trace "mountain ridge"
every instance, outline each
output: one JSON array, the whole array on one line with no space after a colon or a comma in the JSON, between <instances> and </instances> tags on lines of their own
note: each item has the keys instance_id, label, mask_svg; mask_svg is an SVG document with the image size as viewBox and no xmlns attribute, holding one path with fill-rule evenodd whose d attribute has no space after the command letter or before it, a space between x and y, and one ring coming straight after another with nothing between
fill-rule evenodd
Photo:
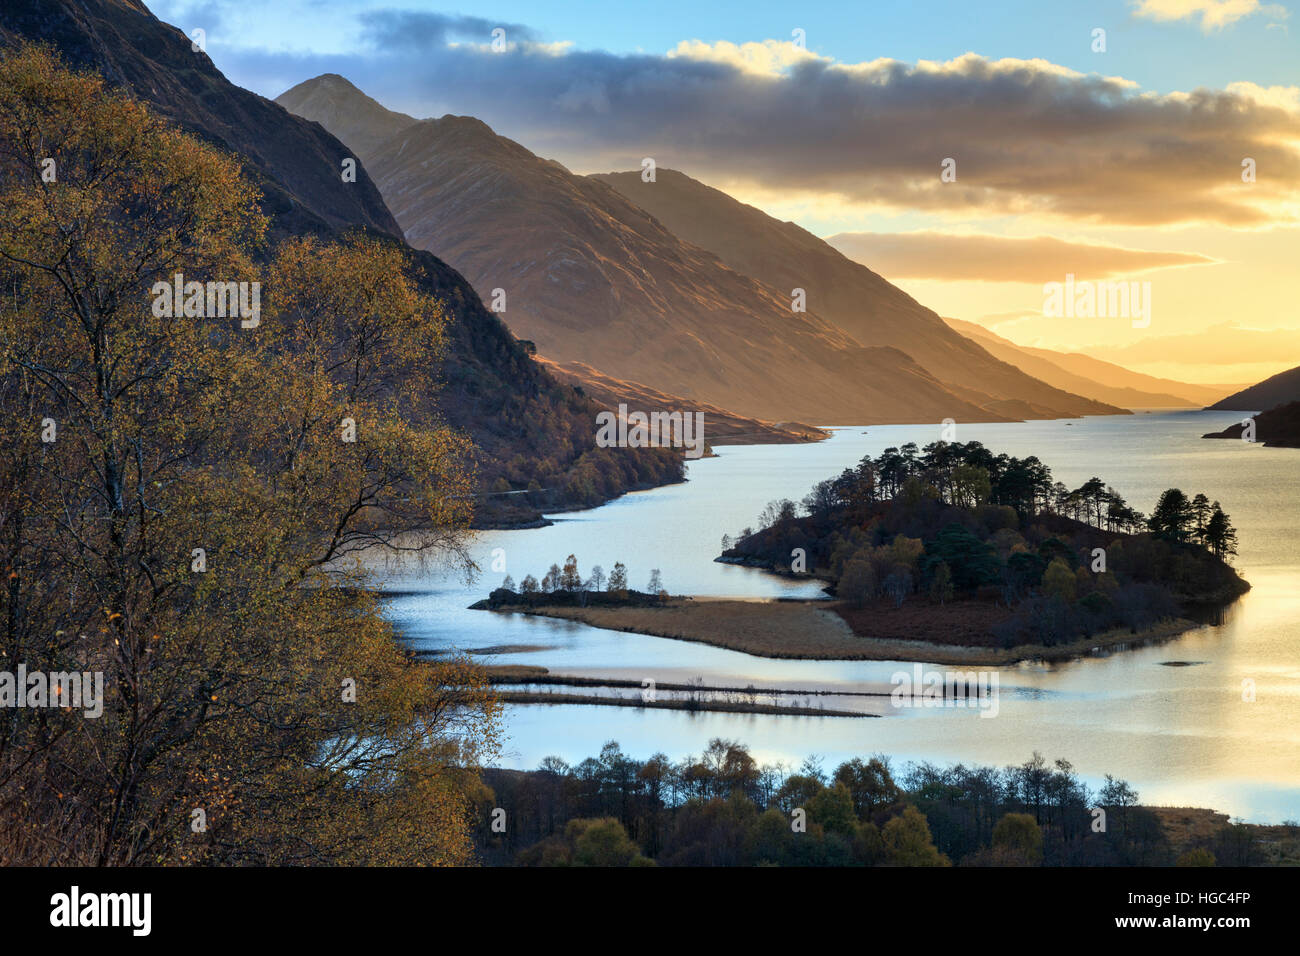
<instances>
[{"instance_id":1,"label":"mountain ridge","mask_svg":"<svg viewBox=\"0 0 1300 956\"><path fill-rule=\"evenodd\" d=\"M1220 389L1149 376L1081 353L1071 353L1019 345L973 322L945 317L946 322L960 333L979 342L994 355L1019 366L1039 378L1079 394L1128 407L1201 407L1212 397L1222 394ZM1110 376L1112 384L1090 377L1089 373ZM1150 385L1145 390L1138 385Z\"/></svg>"},{"instance_id":2,"label":"mountain ridge","mask_svg":"<svg viewBox=\"0 0 1300 956\"><path fill-rule=\"evenodd\" d=\"M358 228L403 246L421 290L442 300L449 316L440 407L449 424L471 435L479 452L475 463L484 488L505 481L520 488L535 476L553 491L524 500L487 499L475 518L481 526L539 521L541 510L591 506L632 489L680 479L680 467L664 450L600 449L594 444L597 404L552 378L497 317L486 309L466 279L434 254L406 246L399 226L361 163L354 182L343 181L341 162L353 154L326 129L228 81L203 52L193 51L190 38L134 0L8 0L0 10L0 47L33 41L49 44L69 66L91 70L144 103L168 121L241 158L245 175L261 190L272 239L307 233L329 239Z\"/></svg>"},{"instance_id":3,"label":"mountain ridge","mask_svg":"<svg viewBox=\"0 0 1300 956\"><path fill-rule=\"evenodd\" d=\"M716 254L727 266L783 290L805 289L809 308L865 346L886 344L902 350L958 394L989 396L985 408L1014 407L1025 409L1031 417L1067 417L1084 414L1124 414L1127 409L1068 392L1039 380L950 328L942 318L881 276L793 222L784 222L680 171L660 167L652 184L643 182L638 172L595 173L590 177L609 184L663 222L675 234Z\"/></svg>"},{"instance_id":4,"label":"mountain ridge","mask_svg":"<svg viewBox=\"0 0 1300 956\"><path fill-rule=\"evenodd\" d=\"M577 175L494 132L477 118L450 115L409 124L380 146L358 150L411 244L442 255L466 275L485 300L504 292L504 318L519 337L535 343L539 353L559 363L581 362L620 380L640 382L664 392L717 405L746 417L842 424L1009 419L953 392L905 352L865 347L817 315L798 313L769 287L727 267L714 254L681 241L651 215L606 184ZM340 123L339 86L308 81L279 97L290 109L323 109L311 118ZM343 136L363 136L376 104L354 88L353 111L337 131Z\"/></svg>"},{"instance_id":5,"label":"mountain ridge","mask_svg":"<svg viewBox=\"0 0 1300 956\"><path fill-rule=\"evenodd\" d=\"M1300 400L1300 366L1279 373L1224 398L1208 407L1209 410L1228 410L1261 411Z\"/></svg>"},{"instance_id":6,"label":"mountain ridge","mask_svg":"<svg viewBox=\"0 0 1300 956\"><path fill-rule=\"evenodd\" d=\"M326 125L360 154L411 244L440 254L464 272L485 300L497 289L506 295L505 319L520 337L535 342L540 353L559 363L581 362L620 380L640 382L668 393L709 402L750 417L848 424L953 420L1005 420L1125 411L1052 388L995 359L924 310L923 317L954 352L981 365L954 387L898 340L862 342L814 309L795 313L789 296L761 278L733 268L716 252L689 241L601 177L577 175L497 133L477 118L448 115L407 124L347 81L328 75L298 84L276 99L288 108ZM1014 380L1020 388L991 393L985 386L996 379ZM910 298L863 268L883 287L920 309ZM376 144L373 132L380 128L397 130L386 142Z\"/></svg>"}]
</instances>

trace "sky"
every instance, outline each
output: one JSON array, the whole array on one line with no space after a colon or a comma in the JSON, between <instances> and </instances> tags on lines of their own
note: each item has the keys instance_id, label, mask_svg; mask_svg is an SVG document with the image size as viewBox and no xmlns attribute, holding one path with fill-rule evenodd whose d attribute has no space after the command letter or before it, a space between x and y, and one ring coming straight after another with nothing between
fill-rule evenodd
<instances>
[{"instance_id":1,"label":"sky","mask_svg":"<svg viewBox=\"0 0 1300 956\"><path fill-rule=\"evenodd\" d=\"M473 115L533 151L581 173L639 168L647 156L811 231L888 278L942 315L977 322L1018 343L1083 352L1153 374L1208 383L1250 383L1300 362L1300 32L1292 5L1243 0L1134 0L979 4L927 1L908 3L617 2L484 0L466 8L416 0L153 0L152 12L186 31L204 29L207 52L232 81L269 97L324 72L340 73L386 106L416 116ZM1149 283L1150 316L1051 315L1044 284L1065 282L1068 274L1078 286L1105 281Z\"/></svg>"}]
</instances>

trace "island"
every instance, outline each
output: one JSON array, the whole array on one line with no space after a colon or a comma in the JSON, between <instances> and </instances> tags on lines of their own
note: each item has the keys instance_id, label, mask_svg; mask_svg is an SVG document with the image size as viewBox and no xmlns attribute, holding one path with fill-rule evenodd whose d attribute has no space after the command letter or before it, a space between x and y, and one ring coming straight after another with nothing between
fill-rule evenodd
<instances>
[{"instance_id":1,"label":"island","mask_svg":"<svg viewBox=\"0 0 1300 956\"><path fill-rule=\"evenodd\" d=\"M601 570L584 582L573 556L538 581L530 576L522 589L500 588L475 607L570 619L603 628L695 641L774 658L912 660L946 664L1005 665L1028 659L1057 660L1164 640L1203 624L1215 611L1250 589L1228 561L1236 551L1236 531L1218 502L1174 488L1164 491L1149 517L1130 507L1120 493L1095 476L1073 490L1055 480L1040 460L993 453L978 442L938 442L920 449L913 443L889 449L817 484L799 504L786 500L769 503L754 526L724 537L717 560L822 582L828 599L756 601L674 598L653 585L647 592L629 590L621 563L607 580Z\"/></svg>"}]
</instances>

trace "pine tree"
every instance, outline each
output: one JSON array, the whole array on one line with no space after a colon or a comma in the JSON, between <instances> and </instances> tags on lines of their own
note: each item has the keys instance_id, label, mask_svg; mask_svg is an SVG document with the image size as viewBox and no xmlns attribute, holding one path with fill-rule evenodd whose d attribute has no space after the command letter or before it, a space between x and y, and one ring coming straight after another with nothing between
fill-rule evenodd
<instances>
[{"instance_id":1,"label":"pine tree","mask_svg":"<svg viewBox=\"0 0 1300 956\"><path fill-rule=\"evenodd\" d=\"M1222 558L1237 553L1237 539L1236 530L1231 524L1217 501L1212 504L1212 512L1206 524L1204 539L1205 543L1215 556Z\"/></svg>"}]
</instances>

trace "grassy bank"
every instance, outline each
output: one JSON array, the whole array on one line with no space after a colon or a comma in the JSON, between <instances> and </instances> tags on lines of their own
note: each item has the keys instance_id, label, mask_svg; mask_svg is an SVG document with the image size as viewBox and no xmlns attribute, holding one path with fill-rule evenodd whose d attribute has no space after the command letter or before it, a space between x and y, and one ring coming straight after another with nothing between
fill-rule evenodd
<instances>
[{"instance_id":1,"label":"grassy bank","mask_svg":"<svg viewBox=\"0 0 1300 956\"><path fill-rule=\"evenodd\" d=\"M1010 665L1025 660L1064 660L1084 655L1096 649L1167 640L1201 625L1184 619L1167 620L1137 633L1119 629L1051 647L1028 645L1004 648L857 633L840 611L844 610L838 602L810 601L805 602L695 601L676 599L657 607L505 607L498 609L577 621L603 629L641 633L708 644L758 656L781 659L922 661L927 663L984 666ZM914 633L952 633L941 627L925 627L924 612L933 610L931 625L963 610L959 608L921 608L908 619ZM848 611L850 621L856 612Z\"/></svg>"}]
</instances>

